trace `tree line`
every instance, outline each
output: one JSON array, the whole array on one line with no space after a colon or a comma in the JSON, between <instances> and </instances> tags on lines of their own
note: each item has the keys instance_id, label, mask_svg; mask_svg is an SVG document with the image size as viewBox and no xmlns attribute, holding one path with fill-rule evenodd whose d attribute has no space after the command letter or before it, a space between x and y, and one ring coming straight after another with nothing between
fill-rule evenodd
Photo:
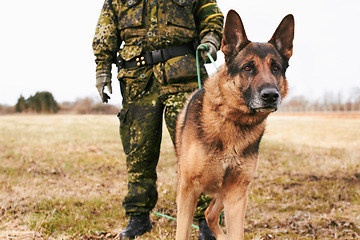
<instances>
[{"instance_id":1,"label":"tree line","mask_svg":"<svg viewBox=\"0 0 360 240\"><path fill-rule=\"evenodd\" d=\"M104 104L89 97L78 99L73 102L68 102L58 103L50 92L44 91L42 92L38 92L34 95L26 99L21 95L18 100L15 106L8 106L0 105L0 114L26 113L29 114L53 114L57 113L62 114L118 114L120 107L115 106L110 104Z\"/></svg>"},{"instance_id":2,"label":"tree line","mask_svg":"<svg viewBox=\"0 0 360 240\"><path fill-rule=\"evenodd\" d=\"M52 114L56 113L65 114L117 114L121 107L108 104L104 104L101 102L88 97L78 99L73 102L68 102L58 103L50 92L38 92L34 95L26 99L22 96L20 96L15 106L10 106L0 105L0 114L25 113L39 113ZM279 110L281 112L347 112L351 111L356 112L360 112L360 87L352 89L350 94L346 95L341 93L336 94L329 92L324 93L323 97L317 100L309 100L303 96L293 96L285 99Z\"/></svg>"},{"instance_id":3,"label":"tree line","mask_svg":"<svg viewBox=\"0 0 360 240\"><path fill-rule=\"evenodd\" d=\"M309 100L303 96L294 96L290 98L285 100L280 109L280 111L287 112L346 112L353 111L351 112L360 111L360 87L354 87L349 94L345 94L341 92L336 93L330 92L325 92L321 98L316 100Z\"/></svg>"},{"instance_id":4,"label":"tree line","mask_svg":"<svg viewBox=\"0 0 360 240\"><path fill-rule=\"evenodd\" d=\"M15 111L18 112L26 112L47 113L54 113L58 112L60 108L58 104L51 93L49 92L37 92L34 96L30 96L30 97L26 99L21 95L18 100L17 104L15 106Z\"/></svg>"}]
</instances>

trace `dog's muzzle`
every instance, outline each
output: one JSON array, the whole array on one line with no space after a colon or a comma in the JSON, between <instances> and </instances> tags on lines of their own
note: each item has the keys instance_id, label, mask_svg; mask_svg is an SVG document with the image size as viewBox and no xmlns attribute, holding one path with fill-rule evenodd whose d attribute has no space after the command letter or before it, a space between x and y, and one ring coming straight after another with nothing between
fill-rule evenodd
<instances>
[{"instance_id":1,"label":"dog's muzzle","mask_svg":"<svg viewBox=\"0 0 360 240\"><path fill-rule=\"evenodd\" d=\"M248 105L250 111L255 112L272 112L277 111L280 105L281 100L281 96L279 92L276 88L270 87L266 88L264 88L258 92L255 93L252 99Z\"/></svg>"}]
</instances>

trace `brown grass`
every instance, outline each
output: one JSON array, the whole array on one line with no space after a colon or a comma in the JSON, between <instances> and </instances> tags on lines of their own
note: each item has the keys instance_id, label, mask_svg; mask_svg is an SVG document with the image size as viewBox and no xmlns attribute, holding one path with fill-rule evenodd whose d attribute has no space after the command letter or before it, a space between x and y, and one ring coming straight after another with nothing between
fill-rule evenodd
<instances>
[{"instance_id":1,"label":"brown grass","mask_svg":"<svg viewBox=\"0 0 360 240\"><path fill-rule=\"evenodd\" d=\"M118 120L116 116L38 115L11 115L0 117L0 239L116 239L116 235L126 226L127 220L121 204L126 192L126 178L125 159L118 134ZM320 114L274 114L268 120L268 126L261 145L260 160L256 179L251 183L246 225L246 239L359 239L360 232L360 114L342 115ZM176 161L172 144L165 131L158 171L158 182L159 200L155 210L176 218ZM152 215L153 230L140 239L174 239L176 222L168 219ZM191 239L197 239L198 232L194 228Z\"/></svg>"}]
</instances>

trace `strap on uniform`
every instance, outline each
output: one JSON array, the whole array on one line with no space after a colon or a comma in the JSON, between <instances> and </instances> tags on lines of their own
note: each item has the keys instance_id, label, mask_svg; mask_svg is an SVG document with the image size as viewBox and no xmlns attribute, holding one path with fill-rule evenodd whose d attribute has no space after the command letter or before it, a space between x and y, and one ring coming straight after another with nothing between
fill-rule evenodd
<instances>
[{"instance_id":1,"label":"strap on uniform","mask_svg":"<svg viewBox=\"0 0 360 240\"><path fill-rule=\"evenodd\" d=\"M124 61L124 67L128 69L128 68L132 68L144 66L153 65L161 62L165 62L170 59L175 57L182 56L189 54L191 54L195 55L195 51L192 43L185 45L166 48L144 53L128 61Z\"/></svg>"}]
</instances>

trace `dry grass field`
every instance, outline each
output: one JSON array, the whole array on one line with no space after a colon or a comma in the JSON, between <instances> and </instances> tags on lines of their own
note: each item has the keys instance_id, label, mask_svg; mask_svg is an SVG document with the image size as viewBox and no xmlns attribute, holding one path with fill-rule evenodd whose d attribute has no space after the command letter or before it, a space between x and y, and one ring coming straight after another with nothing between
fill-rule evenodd
<instances>
[{"instance_id":1,"label":"dry grass field","mask_svg":"<svg viewBox=\"0 0 360 240\"><path fill-rule=\"evenodd\" d=\"M126 226L127 220L121 204L126 192L126 178L125 159L118 134L118 120L116 116L102 115L9 115L0 117L0 239L117 239L116 235ZM250 188L248 209L246 219L246 239L360 239L360 114L282 114L276 113L269 118L266 132L261 143L260 158L257 174ZM176 218L176 161L173 148L168 135L164 132L160 162L158 166L158 182L159 200L155 210ZM153 231L138 239L174 239L176 222L172 220L152 215ZM192 230L192 239L197 239L197 229Z\"/></svg>"}]
</instances>

